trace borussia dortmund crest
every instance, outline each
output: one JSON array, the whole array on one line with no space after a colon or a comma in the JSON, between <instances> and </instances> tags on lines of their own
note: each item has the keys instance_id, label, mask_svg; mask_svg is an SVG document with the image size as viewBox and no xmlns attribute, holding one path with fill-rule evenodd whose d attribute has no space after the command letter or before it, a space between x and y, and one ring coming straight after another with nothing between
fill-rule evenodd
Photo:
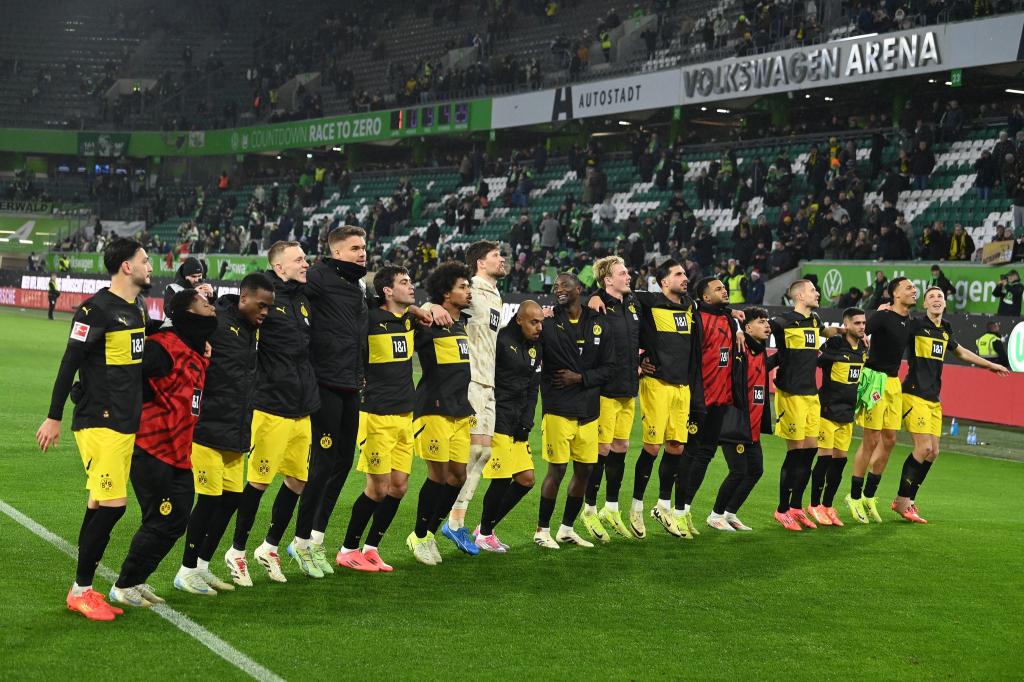
<instances>
[{"instance_id":1,"label":"borussia dortmund crest","mask_svg":"<svg viewBox=\"0 0 1024 682\"><path fill-rule=\"evenodd\" d=\"M320 445L322 449L329 449L333 446L333 441L330 434L324 434L320 440Z\"/></svg>"},{"instance_id":2,"label":"borussia dortmund crest","mask_svg":"<svg viewBox=\"0 0 1024 682\"><path fill-rule=\"evenodd\" d=\"M742 444L737 444L736 447L736 452L739 454L743 454L745 451L745 446Z\"/></svg>"},{"instance_id":3,"label":"borussia dortmund crest","mask_svg":"<svg viewBox=\"0 0 1024 682\"><path fill-rule=\"evenodd\" d=\"M165 499L160 503L159 510L160 514L164 516L168 516L172 511L172 504L169 499Z\"/></svg>"},{"instance_id":4,"label":"borussia dortmund crest","mask_svg":"<svg viewBox=\"0 0 1024 682\"><path fill-rule=\"evenodd\" d=\"M409 331L411 328L411 323L409 319L405 319L405 323L404 321L406 331Z\"/></svg>"},{"instance_id":5,"label":"borussia dortmund crest","mask_svg":"<svg viewBox=\"0 0 1024 682\"><path fill-rule=\"evenodd\" d=\"M112 482L108 474L103 474L100 478L100 486L102 490L106 491L110 491L112 488Z\"/></svg>"},{"instance_id":6,"label":"borussia dortmund crest","mask_svg":"<svg viewBox=\"0 0 1024 682\"><path fill-rule=\"evenodd\" d=\"M595 324L594 326L593 324L593 332L594 336L600 336L602 332L602 328L599 324Z\"/></svg>"}]
</instances>

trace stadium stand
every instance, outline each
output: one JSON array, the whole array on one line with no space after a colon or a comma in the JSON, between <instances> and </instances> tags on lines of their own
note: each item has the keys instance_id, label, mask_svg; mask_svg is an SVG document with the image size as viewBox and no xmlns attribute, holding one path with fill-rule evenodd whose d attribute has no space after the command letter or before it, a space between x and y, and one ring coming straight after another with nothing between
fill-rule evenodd
<instances>
[{"instance_id":1,"label":"stadium stand","mask_svg":"<svg viewBox=\"0 0 1024 682\"><path fill-rule=\"evenodd\" d=\"M356 222L370 230L377 259L405 259L425 241L445 254L481 237L519 243L530 275L551 266L571 264L580 252L628 252L635 240L643 242L642 264L658 255L690 251L705 270L726 258L739 257L745 267L756 265L736 247L740 224L766 224L771 241L780 241L795 259L824 256L818 245L831 223L814 224L811 216L825 216L826 205L813 198L814 189L806 173L810 145L843 147L852 142L857 147L851 172L866 180L860 216L848 225L834 219L841 232L866 232L867 247L842 254L849 258L879 259L877 231L886 218L870 218L885 207L879 187L887 169L898 165L901 149L913 140L890 134L881 154L882 172L871 182L870 131L849 131L831 136L812 136L794 140L759 140L686 151L679 160L685 170L681 188L687 209L682 212L682 243L658 245L658 223L670 221L675 194L670 182L661 190L655 181L643 181L628 154L591 154L606 179L608 221L600 217L605 208L588 191L581 168L589 154L580 154L574 168L566 158L552 159L541 172L522 159L512 165L491 163L479 179L466 182L454 168L362 172L339 179L339 169L325 170L322 186L311 181L320 162L311 162L302 175L262 179L223 191L185 184L161 186L149 200L150 237L159 252L181 249L193 252L261 252L274 240L292 232L317 251L331 226ZM999 128L981 127L965 131L964 140L934 144L936 163L925 190L900 188L894 214L905 218L910 258L929 258L918 245L926 229L936 221L944 221L949 232L959 222L973 238L977 252L1011 221L1008 198L1002 187L983 200L975 187L975 161L999 142ZM737 178L749 179L755 160L789 159L793 169L788 194L749 196L736 205L719 204L715 196L703 203L697 189L699 178L731 155L735 156ZM546 213L561 221L562 238L555 250L519 238L514 229L525 214L533 237ZM713 261L701 256L697 244L705 227L714 239ZM530 186L523 206L517 174L530 168ZM590 233L586 240L571 240L586 219ZM583 211L565 210L570 200ZM822 194L835 196L837 191L829 185ZM787 214L795 218L792 226L782 218ZM664 231L671 236L676 228L674 223ZM428 231L437 223L436 236ZM854 212L848 200L842 206Z\"/></svg>"}]
</instances>

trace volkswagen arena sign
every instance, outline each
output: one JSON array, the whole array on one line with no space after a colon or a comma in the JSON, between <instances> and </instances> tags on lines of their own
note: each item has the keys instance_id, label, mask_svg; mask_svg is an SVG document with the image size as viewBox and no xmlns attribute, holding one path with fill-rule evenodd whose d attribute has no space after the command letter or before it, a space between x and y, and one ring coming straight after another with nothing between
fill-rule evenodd
<instances>
[{"instance_id":1,"label":"volkswagen arena sign","mask_svg":"<svg viewBox=\"0 0 1024 682\"><path fill-rule=\"evenodd\" d=\"M571 120L794 91L1018 61L1024 26L1024 12L967 22L938 25L882 34L872 34L752 56L734 58L624 77L573 84L557 88L493 99L491 127L498 129Z\"/></svg>"}]
</instances>

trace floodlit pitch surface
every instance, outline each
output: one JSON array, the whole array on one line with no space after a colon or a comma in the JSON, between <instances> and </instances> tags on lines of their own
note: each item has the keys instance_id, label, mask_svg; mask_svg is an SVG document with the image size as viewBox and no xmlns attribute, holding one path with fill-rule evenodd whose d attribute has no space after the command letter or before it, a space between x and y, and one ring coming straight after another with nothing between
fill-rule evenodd
<instances>
[{"instance_id":1,"label":"floodlit pitch surface","mask_svg":"<svg viewBox=\"0 0 1024 682\"><path fill-rule=\"evenodd\" d=\"M498 531L512 547L508 555L463 556L442 538L443 566L418 566L405 548L425 467L416 463L409 494L380 552L396 569L391 575L339 572L322 580L307 579L286 558L287 585L271 583L258 565L251 566L255 587L208 598L176 592L170 584L181 559L180 542L150 581L177 614L191 620L198 630L144 611L130 611L112 623L93 623L67 611L63 599L75 572L72 559L6 514L0 514L6 561L0 576L0 640L6 676L19 679L124 679L245 678L241 664L285 678L424 678L621 679L740 678L1004 679L1018 676L1017 654L1024 643L1024 589L1019 578L1024 465L944 452L918 498L929 526L911 526L887 511L907 449L899 445L880 491L883 525L848 525L797 534L783 531L771 520L783 443L766 439L766 473L740 515L756 532L724 534L702 525L725 467L717 456L694 508L703 533L693 543L671 538L649 516L647 541L616 539L608 546L543 551L532 544L539 491L531 492ZM55 452L40 454L32 437L47 408L51 387L68 331L68 316L51 323L40 313L1 309L0 316L3 475L0 479L0 500L70 543L76 540L85 496L82 466L68 428ZM140 517L133 498L102 563L116 572ZM353 471L327 536L330 549L338 547L363 476ZM268 523L269 498L256 524L250 545L255 547ZM621 499L628 510L634 454L631 450ZM228 645L229 655L214 654L204 632ZM646 499L652 505L657 492L656 473ZM219 553L212 567L226 577ZM97 578L96 588L109 589L109 579ZM470 511L473 522L480 510L479 497ZM533 451L539 453L539 431L535 431Z\"/></svg>"}]
</instances>

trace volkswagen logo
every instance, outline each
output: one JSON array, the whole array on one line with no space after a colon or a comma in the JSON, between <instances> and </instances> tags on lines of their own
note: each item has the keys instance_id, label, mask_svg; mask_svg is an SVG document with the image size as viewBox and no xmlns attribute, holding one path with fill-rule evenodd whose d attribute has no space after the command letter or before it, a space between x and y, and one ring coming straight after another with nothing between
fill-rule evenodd
<instances>
[{"instance_id":1,"label":"volkswagen logo","mask_svg":"<svg viewBox=\"0 0 1024 682\"><path fill-rule=\"evenodd\" d=\"M1024 372L1024 321L1015 326L1010 335L1007 344L1007 351L1010 368L1016 372Z\"/></svg>"},{"instance_id":2,"label":"volkswagen logo","mask_svg":"<svg viewBox=\"0 0 1024 682\"><path fill-rule=\"evenodd\" d=\"M825 276L822 285L822 291L827 299L833 299L839 296L842 291L843 286L842 275L838 270L833 268L828 271Z\"/></svg>"}]
</instances>

